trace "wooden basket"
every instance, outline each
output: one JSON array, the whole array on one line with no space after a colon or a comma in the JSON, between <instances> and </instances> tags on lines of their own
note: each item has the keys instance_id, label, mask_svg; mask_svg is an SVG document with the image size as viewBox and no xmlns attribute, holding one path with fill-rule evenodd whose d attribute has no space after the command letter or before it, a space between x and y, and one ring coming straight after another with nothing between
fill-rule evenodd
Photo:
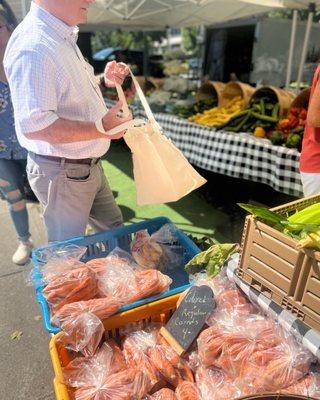
<instances>
[{"instance_id":1,"label":"wooden basket","mask_svg":"<svg viewBox=\"0 0 320 400\"><path fill-rule=\"evenodd\" d=\"M249 102L252 95L255 90L253 87L248 84L247 84L240 82L230 82L225 85L225 86L221 94L221 99L218 105L219 107L223 107L228 103L235 97L239 96L244 99L245 105L246 106Z\"/></svg>"},{"instance_id":2,"label":"wooden basket","mask_svg":"<svg viewBox=\"0 0 320 400\"><path fill-rule=\"evenodd\" d=\"M196 95L196 100L198 101L208 99L217 99L218 106L221 102L223 89L224 89L225 85L224 83L217 81L208 81L204 83L203 83L199 89Z\"/></svg>"},{"instance_id":3,"label":"wooden basket","mask_svg":"<svg viewBox=\"0 0 320 400\"><path fill-rule=\"evenodd\" d=\"M280 107L279 110L279 114L280 118L284 118L287 114L295 97L295 93L280 88L275 86L264 86L254 91L254 92L251 97L250 101L258 97L258 98L261 97L265 94L271 95L276 98L276 101L279 102Z\"/></svg>"},{"instance_id":4,"label":"wooden basket","mask_svg":"<svg viewBox=\"0 0 320 400\"><path fill-rule=\"evenodd\" d=\"M308 249L298 249L296 240L285 235L250 215L246 218L241 245L241 254L237 273L239 277L269 298L284 308L290 311L312 328L320 330L320 252ZM320 194L271 209L279 214L287 215L320 201Z\"/></svg>"}]
</instances>

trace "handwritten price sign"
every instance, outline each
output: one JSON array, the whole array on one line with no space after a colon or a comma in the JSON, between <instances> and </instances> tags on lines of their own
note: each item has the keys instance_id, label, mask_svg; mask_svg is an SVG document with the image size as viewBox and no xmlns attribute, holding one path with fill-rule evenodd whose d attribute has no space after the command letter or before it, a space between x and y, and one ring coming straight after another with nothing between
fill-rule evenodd
<instances>
[{"instance_id":1,"label":"handwritten price sign","mask_svg":"<svg viewBox=\"0 0 320 400\"><path fill-rule=\"evenodd\" d=\"M199 334L205 323L207 317L214 309L216 305L214 299L213 292L211 288L207 286L201 286L199 287L192 287L188 292L183 300L171 318L166 326L161 329L161 333L171 345L179 355L188 350L188 349Z\"/></svg>"}]
</instances>

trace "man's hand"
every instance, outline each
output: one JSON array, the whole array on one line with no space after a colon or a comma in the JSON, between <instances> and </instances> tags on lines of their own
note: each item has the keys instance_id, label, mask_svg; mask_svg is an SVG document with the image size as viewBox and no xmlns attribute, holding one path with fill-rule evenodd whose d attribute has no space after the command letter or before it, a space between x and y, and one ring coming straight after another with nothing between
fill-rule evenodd
<instances>
[{"instance_id":1,"label":"man's hand","mask_svg":"<svg viewBox=\"0 0 320 400\"><path fill-rule=\"evenodd\" d=\"M125 65L115 62L117 61L113 61L108 63L107 62L104 73L105 86L108 87L114 87L116 83L117 84L122 85L124 80L129 73L129 68Z\"/></svg>"},{"instance_id":2,"label":"man's hand","mask_svg":"<svg viewBox=\"0 0 320 400\"><path fill-rule=\"evenodd\" d=\"M122 103L123 102L119 101L109 110L103 118L102 120L103 126L106 132L125 122L133 120L132 119L132 115L130 112L130 115L121 117L117 115L120 111L122 107ZM108 138L112 140L119 139L124 136L125 132L127 131L125 130L113 135L106 135Z\"/></svg>"}]
</instances>

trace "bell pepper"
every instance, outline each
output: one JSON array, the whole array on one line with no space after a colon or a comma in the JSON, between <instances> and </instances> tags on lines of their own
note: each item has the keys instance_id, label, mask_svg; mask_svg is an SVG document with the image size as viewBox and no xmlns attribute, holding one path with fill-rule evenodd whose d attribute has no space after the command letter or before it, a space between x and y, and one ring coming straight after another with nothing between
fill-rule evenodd
<instances>
[{"instance_id":1,"label":"bell pepper","mask_svg":"<svg viewBox=\"0 0 320 400\"><path fill-rule=\"evenodd\" d=\"M254 137L262 138L266 137L266 131L261 127L259 126L255 128L254 133L253 132Z\"/></svg>"}]
</instances>

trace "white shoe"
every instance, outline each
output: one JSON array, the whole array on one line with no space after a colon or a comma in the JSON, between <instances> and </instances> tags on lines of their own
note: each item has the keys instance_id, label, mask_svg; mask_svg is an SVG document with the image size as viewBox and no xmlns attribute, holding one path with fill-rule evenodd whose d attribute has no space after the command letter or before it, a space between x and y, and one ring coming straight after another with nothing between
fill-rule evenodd
<instances>
[{"instance_id":1,"label":"white shoe","mask_svg":"<svg viewBox=\"0 0 320 400\"><path fill-rule=\"evenodd\" d=\"M33 246L33 244L30 239L26 242L20 242L20 243L17 249L12 258L12 262L18 265L23 265L27 263L29 259L32 252Z\"/></svg>"}]
</instances>

